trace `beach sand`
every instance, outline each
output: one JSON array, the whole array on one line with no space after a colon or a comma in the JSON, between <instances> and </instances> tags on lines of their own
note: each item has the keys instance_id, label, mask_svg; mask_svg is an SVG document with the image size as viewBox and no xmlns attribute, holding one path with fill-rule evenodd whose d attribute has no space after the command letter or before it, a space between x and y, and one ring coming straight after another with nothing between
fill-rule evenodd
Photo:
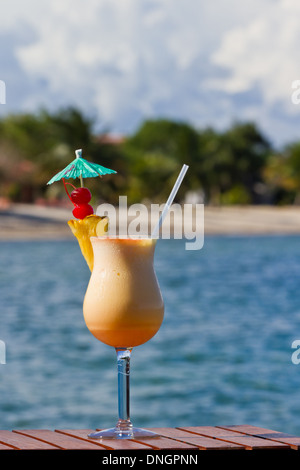
<instances>
[{"instance_id":1,"label":"beach sand","mask_svg":"<svg viewBox=\"0 0 300 470\"><path fill-rule=\"evenodd\" d=\"M230 207L222 207L218 208L210 207L205 208L205 233L209 234L296 234L300 233L300 207L296 206L275 207L273 206L232 206Z\"/></svg>"},{"instance_id":2,"label":"beach sand","mask_svg":"<svg viewBox=\"0 0 300 470\"><path fill-rule=\"evenodd\" d=\"M242 206L218 207L204 206L204 235L244 235L267 234L300 234L300 207L296 206L275 207L271 206ZM72 218L71 209L58 208L35 205L18 204L14 204L0 210L0 240L8 240L39 239L44 238L51 239L74 238L68 225L67 221ZM200 231L203 227L201 224Z\"/></svg>"}]
</instances>

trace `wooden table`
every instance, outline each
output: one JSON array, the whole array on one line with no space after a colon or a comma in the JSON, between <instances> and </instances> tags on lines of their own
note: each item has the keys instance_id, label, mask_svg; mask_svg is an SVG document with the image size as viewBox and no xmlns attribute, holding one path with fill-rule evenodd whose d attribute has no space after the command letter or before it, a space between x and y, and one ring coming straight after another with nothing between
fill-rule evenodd
<instances>
[{"instance_id":1,"label":"wooden table","mask_svg":"<svg viewBox=\"0 0 300 470\"><path fill-rule=\"evenodd\" d=\"M0 430L0 450L81 450L116 451L146 451L154 452L158 451L177 452L185 451L192 452L219 450L240 450L244 451L267 450L279 451L284 450L296 451L300 449L300 437L289 435L284 433L250 425L235 425L231 426L202 426L171 428L150 428L161 436L157 437L137 440L96 440L87 438L87 434L95 430L87 429L74 430L70 429L49 430L45 429L27 430Z\"/></svg>"}]
</instances>

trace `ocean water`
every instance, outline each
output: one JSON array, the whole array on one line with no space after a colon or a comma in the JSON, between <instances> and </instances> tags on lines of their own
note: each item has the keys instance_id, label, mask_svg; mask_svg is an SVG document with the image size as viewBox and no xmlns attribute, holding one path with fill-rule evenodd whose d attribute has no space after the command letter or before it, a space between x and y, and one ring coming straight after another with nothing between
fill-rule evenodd
<instances>
[{"instance_id":1,"label":"ocean water","mask_svg":"<svg viewBox=\"0 0 300 470\"><path fill-rule=\"evenodd\" d=\"M206 237L202 251L185 251L185 240L159 240L155 256L155 267L165 302L165 317L161 329L151 341L133 350L131 365L131 416L134 426L174 426L251 424L300 436L300 366L292 361L292 343L300 338L300 236L260 236L246 237ZM0 242L0 339L5 348L5 364L0 364L0 429L45 428L50 429L111 427L117 422L117 377L115 353L113 349L97 341L86 328L82 314L82 303L90 274L75 240Z\"/></svg>"}]
</instances>

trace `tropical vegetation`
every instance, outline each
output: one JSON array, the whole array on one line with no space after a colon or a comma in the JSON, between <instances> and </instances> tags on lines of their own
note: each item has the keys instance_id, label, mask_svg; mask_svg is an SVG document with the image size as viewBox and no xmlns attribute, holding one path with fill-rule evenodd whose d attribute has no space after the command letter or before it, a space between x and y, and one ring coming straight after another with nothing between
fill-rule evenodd
<instances>
[{"instance_id":1,"label":"tropical vegetation","mask_svg":"<svg viewBox=\"0 0 300 470\"><path fill-rule=\"evenodd\" d=\"M198 200L213 205L252 204L297 204L300 200L300 142L294 142L279 150L274 148L254 122L235 122L227 129L221 132L212 128L198 129L188 123L164 119L146 120L134 133L116 141L105 139L105 134L95 132L95 122L76 108L67 108L52 112L42 110L36 113L13 114L0 118L0 198L15 202L54 204L63 204L65 200L63 184L46 185L51 177L70 163L74 158L74 150L82 147L84 158L115 170L117 174L91 179L86 183L93 194L94 202L108 202L117 204L119 195L127 195L130 203L139 202L165 202L183 162L190 166L176 199L182 202L190 194Z\"/></svg>"}]
</instances>

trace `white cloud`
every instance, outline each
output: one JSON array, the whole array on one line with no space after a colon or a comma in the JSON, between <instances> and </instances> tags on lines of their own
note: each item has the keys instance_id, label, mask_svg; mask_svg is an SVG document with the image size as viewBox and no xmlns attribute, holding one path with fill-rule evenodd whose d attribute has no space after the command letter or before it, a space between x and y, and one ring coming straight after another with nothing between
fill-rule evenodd
<instances>
[{"instance_id":1,"label":"white cloud","mask_svg":"<svg viewBox=\"0 0 300 470\"><path fill-rule=\"evenodd\" d=\"M187 120L199 125L211 124L217 126L229 125L233 118L254 119L272 135L276 118L276 136L280 135L280 119L294 115L295 126L282 126L282 140L296 130L298 108L291 105L291 82L299 77L298 54L299 34L297 21L300 8L297 0L214 0L210 2L199 0L90 0L83 2L72 0L44 2L38 0L12 0L8 2L0 0L1 11L5 11L0 20L0 40L14 37L7 52L11 57L10 68L16 72L12 84L17 88L18 79L21 92L17 93L19 109L33 109L41 105L52 107L71 104L79 105L84 111L97 113L104 124L108 124L113 131L130 132L142 119L160 115ZM274 105L278 113L274 117Z\"/></svg>"},{"instance_id":2,"label":"white cloud","mask_svg":"<svg viewBox=\"0 0 300 470\"><path fill-rule=\"evenodd\" d=\"M255 87L259 88L266 103L271 105L280 100L283 105L288 105L289 101L291 82L299 76L300 69L299 64L299 50L300 36L299 23L300 3L296 0L281 0L271 4L264 10L264 14L249 21L248 25L243 28L238 26L225 34L219 49L212 55L212 62L228 70L229 75L220 81L216 81L215 85L224 91L231 93L245 92Z\"/></svg>"}]
</instances>

